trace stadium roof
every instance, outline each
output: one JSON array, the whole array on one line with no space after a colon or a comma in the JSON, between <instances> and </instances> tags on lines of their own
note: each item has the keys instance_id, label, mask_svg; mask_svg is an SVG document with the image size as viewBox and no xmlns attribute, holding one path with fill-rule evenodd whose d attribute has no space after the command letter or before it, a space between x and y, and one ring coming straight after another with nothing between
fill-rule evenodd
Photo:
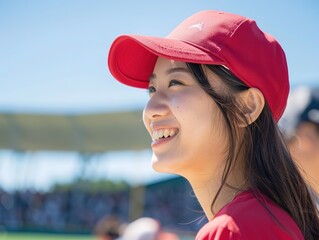
<instances>
[{"instance_id":1,"label":"stadium roof","mask_svg":"<svg viewBox=\"0 0 319 240\"><path fill-rule=\"evenodd\" d=\"M17 114L0 114L0 149L7 149L19 151L39 151L43 150L56 151L73 151L91 153L121 150L139 150L148 148L150 143L150 138L143 125L142 118L142 114L139 110L132 112L124 112L101 114L75 115L51 115Z\"/></svg>"}]
</instances>

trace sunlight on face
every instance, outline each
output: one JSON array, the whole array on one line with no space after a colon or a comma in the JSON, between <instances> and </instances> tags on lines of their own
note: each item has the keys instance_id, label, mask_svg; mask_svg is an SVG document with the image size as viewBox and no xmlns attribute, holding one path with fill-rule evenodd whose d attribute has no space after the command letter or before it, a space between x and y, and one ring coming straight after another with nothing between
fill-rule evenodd
<instances>
[{"instance_id":1,"label":"sunlight on face","mask_svg":"<svg viewBox=\"0 0 319 240\"><path fill-rule=\"evenodd\" d=\"M227 135L225 129L225 124L219 109L216 104L202 89L188 69L186 63L169 60L159 57L150 80L149 93L150 91L150 99L144 110L143 117L144 123L153 140L152 145L153 152L152 163L154 169L158 171L188 176L199 173L210 175L219 167L224 157L227 141Z\"/></svg>"}]
</instances>

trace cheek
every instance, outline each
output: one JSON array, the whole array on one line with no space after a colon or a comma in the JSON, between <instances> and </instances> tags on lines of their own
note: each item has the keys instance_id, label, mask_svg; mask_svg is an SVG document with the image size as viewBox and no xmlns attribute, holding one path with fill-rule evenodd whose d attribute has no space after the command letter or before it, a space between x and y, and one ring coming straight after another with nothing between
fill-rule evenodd
<instances>
[{"instance_id":1,"label":"cheek","mask_svg":"<svg viewBox=\"0 0 319 240\"><path fill-rule=\"evenodd\" d=\"M219 109L215 102L208 96L204 95L198 95L196 97L191 96L183 98L174 98L171 105L173 114L181 126L182 131L184 136L198 142L207 141L209 140L210 142L215 143L215 141L221 142L221 141L225 142L227 134L225 124L225 122Z\"/></svg>"},{"instance_id":2,"label":"cheek","mask_svg":"<svg viewBox=\"0 0 319 240\"><path fill-rule=\"evenodd\" d=\"M149 131L150 131L149 127L150 125L150 121L147 117L145 112L145 108L144 108L142 116L143 120L144 126L148 132Z\"/></svg>"},{"instance_id":3,"label":"cheek","mask_svg":"<svg viewBox=\"0 0 319 240\"><path fill-rule=\"evenodd\" d=\"M170 100L170 110L173 121L181 127L181 126L185 121L188 117L187 116L189 115L185 109L187 108L188 100L186 99L181 98L177 96Z\"/></svg>"},{"instance_id":4,"label":"cheek","mask_svg":"<svg viewBox=\"0 0 319 240\"><path fill-rule=\"evenodd\" d=\"M143 110L142 117L145 128L147 125L147 123L146 120L147 122L145 112L145 107Z\"/></svg>"},{"instance_id":5,"label":"cheek","mask_svg":"<svg viewBox=\"0 0 319 240\"><path fill-rule=\"evenodd\" d=\"M171 99L171 108L173 112L175 111L179 111L179 109L183 108L184 105L187 105L188 100L186 99L188 98L184 98L184 99L181 97L177 95L176 97L175 95L175 97Z\"/></svg>"}]
</instances>

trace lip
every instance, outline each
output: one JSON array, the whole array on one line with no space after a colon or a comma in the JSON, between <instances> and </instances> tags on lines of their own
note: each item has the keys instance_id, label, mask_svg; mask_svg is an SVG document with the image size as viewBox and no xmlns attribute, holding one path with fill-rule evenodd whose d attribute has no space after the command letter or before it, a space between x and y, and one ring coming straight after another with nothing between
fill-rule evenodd
<instances>
[{"instance_id":1,"label":"lip","mask_svg":"<svg viewBox=\"0 0 319 240\"><path fill-rule=\"evenodd\" d=\"M179 128L175 125L170 124L158 123L152 122L149 127L151 127L149 128L153 131L161 129L177 129Z\"/></svg>"},{"instance_id":2,"label":"lip","mask_svg":"<svg viewBox=\"0 0 319 240\"><path fill-rule=\"evenodd\" d=\"M174 135L173 137L164 138L156 140L155 140L151 143L151 147L154 149L155 148L157 148L166 144L173 140L177 135L178 134Z\"/></svg>"}]
</instances>

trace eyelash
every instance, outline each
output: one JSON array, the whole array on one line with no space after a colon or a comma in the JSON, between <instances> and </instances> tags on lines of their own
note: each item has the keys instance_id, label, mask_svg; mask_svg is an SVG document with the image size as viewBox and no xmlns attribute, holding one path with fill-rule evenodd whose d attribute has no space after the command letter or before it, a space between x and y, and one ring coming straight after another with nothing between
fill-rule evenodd
<instances>
[{"instance_id":1,"label":"eyelash","mask_svg":"<svg viewBox=\"0 0 319 240\"><path fill-rule=\"evenodd\" d=\"M177 85L184 85L183 83L179 81L174 79L175 80L171 80L169 83L169 87ZM156 90L154 86L149 86L148 89L148 93L150 94L156 92Z\"/></svg>"},{"instance_id":2,"label":"eyelash","mask_svg":"<svg viewBox=\"0 0 319 240\"><path fill-rule=\"evenodd\" d=\"M185 85L179 81L174 79L173 81L172 79L169 83L169 87L174 86L172 85L174 82L174 85Z\"/></svg>"}]
</instances>

